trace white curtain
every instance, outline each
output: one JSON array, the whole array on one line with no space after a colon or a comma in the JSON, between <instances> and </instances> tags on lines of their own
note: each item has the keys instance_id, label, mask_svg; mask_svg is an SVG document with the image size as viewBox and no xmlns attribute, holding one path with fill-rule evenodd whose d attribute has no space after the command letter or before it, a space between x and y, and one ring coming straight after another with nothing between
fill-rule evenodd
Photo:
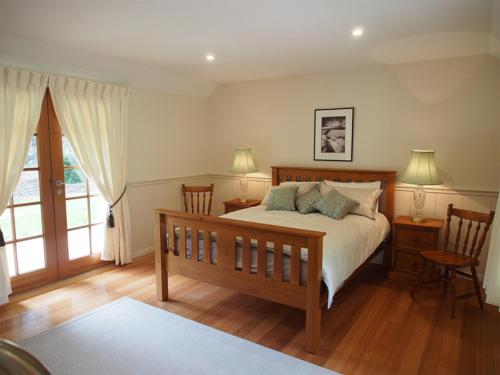
<instances>
[{"instance_id":1,"label":"white curtain","mask_svg":"<svg viewBox=\"0 0 500 375\"><path fill-rule=\"evenodd\" d=\"M82 169L95 184L104 198L112 208L114 227L106 226L105 247L102 256L102 260L114 260L117 265L132 262L131 249L129 213L126 192L127 124L129 92L128 88L62 77L50 77L49 86L56 113L62 129L80 162Z\"/></svg>"},{"instance_id":2,"label":"white curtain","mask_svg":"<svg viewBox=\"0 0 500 375\"><path fill-rule=\"evenodd\" d=\"M484 281L483 285L486 290L486 294L487 296L486 301L491 304L498 306L500 306L500 195L497 201L497 203L495 214L495 218L491 229L492 233L491 234L489 250Z\"/></svg>"},{"instance_id":3,"label":"white curtain","mask_svg":"<svg viewBox=\"0 0 500 375\"><path fill-rule=\"evenodd\" d=\"M4 212L22 171L32 137L36 130L39 120L44 94L47 87L48 76L42 74L0 67L0 217ZM6 255L6 249L3 243L0 243L0 304L8 302L8 295L12 293Z\"/></svg>"}]
</instances>

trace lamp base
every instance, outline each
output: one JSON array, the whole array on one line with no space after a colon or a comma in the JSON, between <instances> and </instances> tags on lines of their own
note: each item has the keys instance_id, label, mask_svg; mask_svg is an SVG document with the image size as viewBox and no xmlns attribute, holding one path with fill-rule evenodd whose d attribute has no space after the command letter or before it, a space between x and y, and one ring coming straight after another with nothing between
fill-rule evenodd
<instances>
[{"instance_id":1,"label":"lamp base","mask_svg":"<svg viewBox=\"0 0 500 375\"><path fill-rule=\"evenodd\" d=\"M242 203L247 203L248 180L248 179L245 173L241 178L240 181L240 194L241 192L240 201Z\"/></svg>"},{"instance_id":2,"label":"lamp base","mask_svg":"<svg viewBox=\"0 0 500 375\"><path fill-rule=\"evenodd\" d=\"M412 219L412 222L417 223L425 223L426 221L427 220L419 216L414 216L410 219Z\"/></svg>"},{"instance_id":3,"label":"lamp base","mask_svg":"<svg viewBox=\"0 0 500 375\"><path fill-rule=\"evenodd\" d=\"M426 220L422 217L423 209L425 202L426 194L424 190L422 185L418 185L415 190L413 194L413 197L415 209L415 214L412 218L413 223L424 223L425 221Z\"/></svg>"}]
</instances>

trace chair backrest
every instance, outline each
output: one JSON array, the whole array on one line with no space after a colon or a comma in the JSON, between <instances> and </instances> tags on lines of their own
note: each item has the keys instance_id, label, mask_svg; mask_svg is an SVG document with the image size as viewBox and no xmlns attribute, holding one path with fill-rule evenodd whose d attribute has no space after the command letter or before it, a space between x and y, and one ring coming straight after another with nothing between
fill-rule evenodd
<instances>
[{"instance_id":1,"label":"chair backrest","mask_svg":"<svg viewBox=\"0 0 500 375\"><path fill-rule=\"evenodd\" d=\"M460 252L465 255L472 256L476 261L479 256L486 239L487 234L494 218L495 212L484 213L473 211L453 208L453 204L449 204L448 207L447 216L444 239L444 246L445 250L449 250L447 246L452 245L453 249L452 249L455 253ZM452 218L453 217L459 218L455 241L451 243L449 239L450 235L450 229ZM462 226L465 219L466 229L465 235L462 234ZM471 235L471 228L473 233L471 245L468 246Z\"/></svg>"},{"instance_id":2,"label":"chair backrest","mask_svg":"<svg viewBox=\"0 0 500 375\"><path fill-rule=\"evenodd\" d=\"M212 206L212 199L214 188L214 183L209 186L187 186L183 184L182 189L184 204L185 212L188 212L206 215L210 215ZM201 205L201 212L200 209L200 203Z\"/></svg>"}]
</instances>

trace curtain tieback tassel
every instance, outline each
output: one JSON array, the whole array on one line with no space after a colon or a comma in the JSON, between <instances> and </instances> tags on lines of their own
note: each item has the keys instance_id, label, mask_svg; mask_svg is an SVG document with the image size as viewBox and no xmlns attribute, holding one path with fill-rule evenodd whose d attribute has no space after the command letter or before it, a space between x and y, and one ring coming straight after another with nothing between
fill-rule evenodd
<instances>
[{"instance_id":1,"label":"curtain tieback tassel","mask_svg":"<svg viewBox=\"0 0 500 375\"><path fill-rule=\"evenodd\" d=\"M113 228L115 227L114 218L112 210L120 201L123 197L126 191L126 185L122 193L118 199L112 204L109 207L109 212L107 220L107 224L109 228Z\"/></svg>"},{"instance_id":2,"label":"curtain tieback tassel","mask_svg":"<svg viewBox=\"0 0 500 375\"><path fill-rule=\"evenodd\" d=\"M4 236L2 231L0 227L0 247L4 247L6 245L5 242Z\"/></svg>"}]
</instances>

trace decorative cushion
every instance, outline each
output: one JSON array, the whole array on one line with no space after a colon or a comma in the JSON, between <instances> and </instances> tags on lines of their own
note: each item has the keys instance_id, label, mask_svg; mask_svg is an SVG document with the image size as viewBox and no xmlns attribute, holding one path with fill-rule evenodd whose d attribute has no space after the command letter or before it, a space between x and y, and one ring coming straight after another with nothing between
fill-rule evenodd
<instances>
[{"instance_id":1,"label":"decorative cushion","mask_svg":"<svg viewBox=\"0 0 500 375\"><path fill-rule=\"evenodd\" d=\"M288 181L280 183L279 187L292 186L298 186L297 196L300 196L308 192L320 183L311 181L303 182L291 181Z\"/></svg>"},{"instance_id":2,"label":"decorative cushion","mask_svg":"<svg viewBox=\"0 0 500 375\"><path fill-rule=\"evenodd\" d=\"M278 186L269 186L263 199L262 200L261 205L267 205L272 190L274 190L283 187L297 186L298 188L297 196L299 196L306 193L316 186L320 185L319 184L318 182L303 182L289 181L285 181L287 182L283 182Z\"/></svg>"},{"instance_id":3,"label":"decorative cushion","mask_svg":"<svg viewBox=\"0 0 500 375\"><path fill-rule=\"evenodd\" d=\"M310 191L306 193L301 195L297 195L296 202L296 207L298 211L302 214L307 214L312 213L317 211L314 205L317 202L323 197L320 192L318 184L310 190Z\"/></svg>"},{"instance_id":4,"label":"decorative cushion","mask_svg":"<svg viewBox=\"0 0 500 375\"><path fill-rule=\"evenodd\" d=\"M356 201L351 199L338 192L335 188L331 188L333 189L325 195L318 201L314 205L315 208L323 214L332 218L337 219L342 219L350 212L360 204Z\"/></svg>"},{"instance_id":5,"label":"decorative cushion","mask_svg":"<svg viewBox=\"0 0 500 375\"><path fill-rule=\"evenodd\" d=\"M295 211L295 202L297 194L298 189L297 185L292 187L283 187L276 189L271 190L271 193L267 205L266 210L282 210Z\"/></svg>"},{"instance_id":6,"label":"decorative cushion","mask_svg":"<svg viewBox=\"0 0 500 375\"><path fill-rule=\"evenodd\" d=\"M353 209L350 213L367 217L371 219L375 219L375 214L377 211L378 201L381 194L382 190L377 188L373 189L356 188L344 187L337 186L333 187L325 185L321 187L323 194L327 194L329 192L333 189L345 196L353 200L357 201L359 205Z\"/></svg>"}]
</instances>

